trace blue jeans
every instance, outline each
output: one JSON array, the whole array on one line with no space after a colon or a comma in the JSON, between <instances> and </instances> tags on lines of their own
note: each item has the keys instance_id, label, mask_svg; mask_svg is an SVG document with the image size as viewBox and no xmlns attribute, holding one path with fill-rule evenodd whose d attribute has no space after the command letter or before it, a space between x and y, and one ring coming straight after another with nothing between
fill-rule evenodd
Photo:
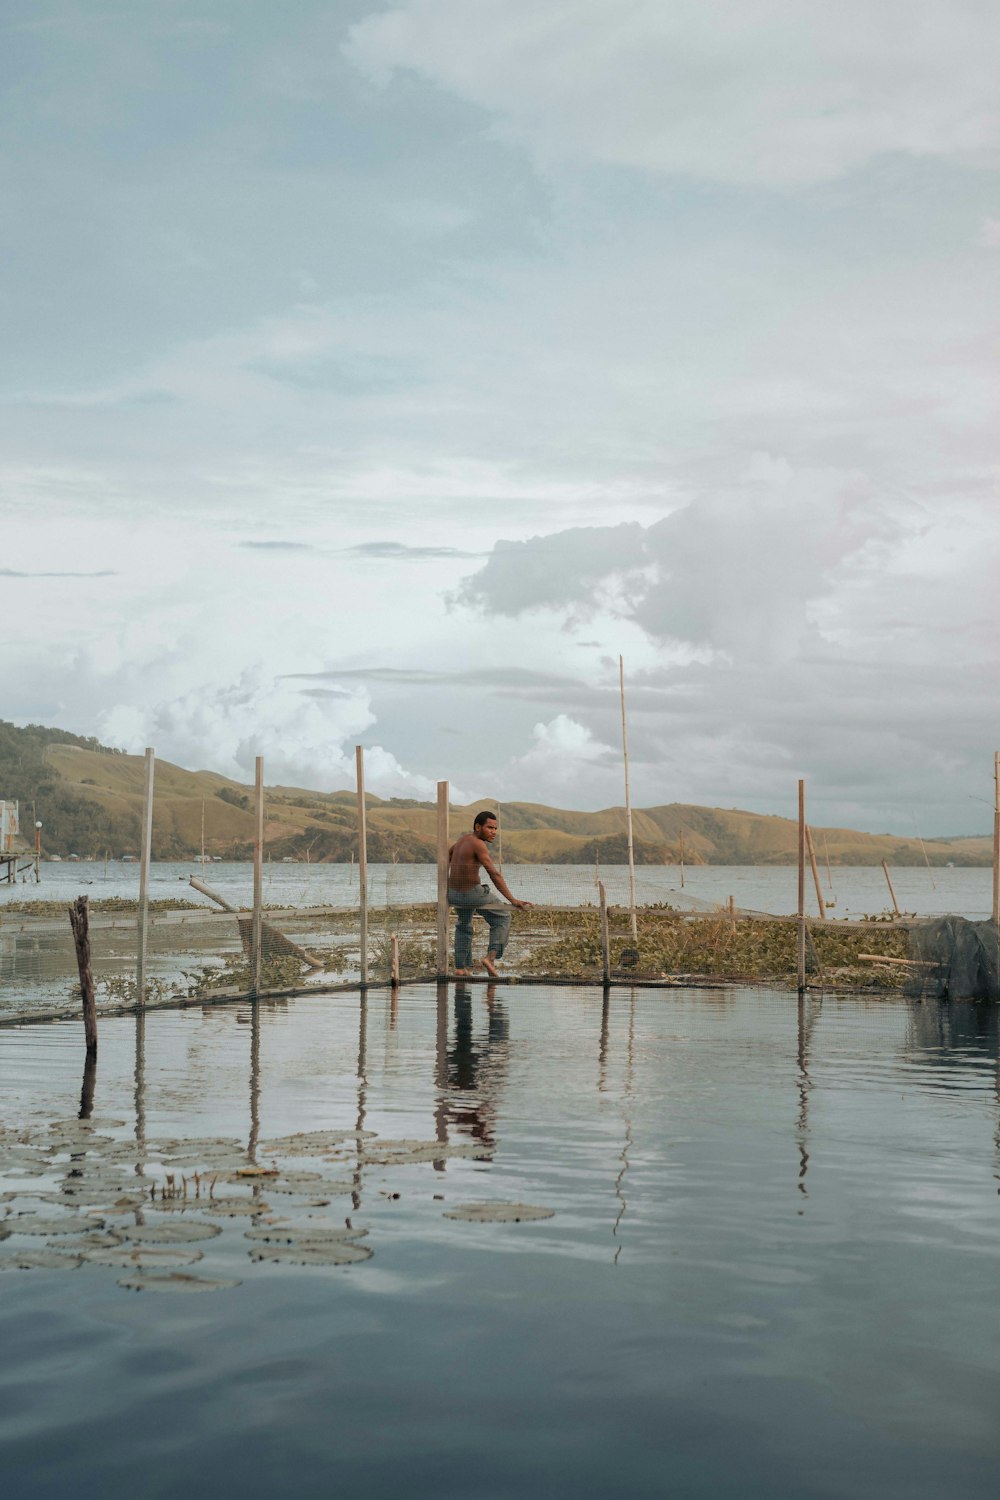
<instances>
[{"instance_id":1,"label":"blue jeans","mask_svg":"<svg viewBox=\"0 0 1000 1500\"><path fill-rule=\"evenodd\" d=\"M510 928L512 915L511 908L490 890L489 886L482 884L464 892L448 888L448 901L458 912L455 935L455 964L458 969L470 968L472 960L473 918L477 912L487 922L490 932L489 951L498 959L502 957Z\"/></svg>"}]
</instances>

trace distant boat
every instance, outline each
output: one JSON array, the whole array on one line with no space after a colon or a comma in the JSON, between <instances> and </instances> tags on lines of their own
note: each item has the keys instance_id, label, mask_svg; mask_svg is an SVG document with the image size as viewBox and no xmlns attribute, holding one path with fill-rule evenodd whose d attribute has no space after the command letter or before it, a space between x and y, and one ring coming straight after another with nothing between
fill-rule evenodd
<instances>
[{"instance_id":1,"label":"distant boat","mask_svg":"<svg viewBox=\"0 0 1000 1500\"><path fill-rule=\"evenodd\" d=\"M214 857L206 854L201 854L194 857L195 862L203 864L211 863Z\"/></svg>"},{"instance_id":2,"label":"distant boat","mask_svg":"<svg viewBox=\"0 0 1000 1500\"><path fill-rule=\"evenodd\" d=\"M121 857L121 862L128 863L138 863L139 861L138 856L131 854L123 854Z\"/></svg>"},{"instance_id":3,"label":"distant boat","mask_svg":"<svg viewBox=\"0 0 1000 1500\"><path fill-rule=\"evenodd\" d=\"M67 861L72 862L80 862L81 858L82 857L75 853L71 853L66 856Z\"/></svg>"},{"instance_id":4,"label":"distant boat","mask_svg":"<svg viewBox=\"0 0 1000 1500\"><path fill-rule=\"evenodd\" d=\"M62 857L57 854L52 854L47 857L48 862L62 862Z\"/></svg>"}]
</instances>

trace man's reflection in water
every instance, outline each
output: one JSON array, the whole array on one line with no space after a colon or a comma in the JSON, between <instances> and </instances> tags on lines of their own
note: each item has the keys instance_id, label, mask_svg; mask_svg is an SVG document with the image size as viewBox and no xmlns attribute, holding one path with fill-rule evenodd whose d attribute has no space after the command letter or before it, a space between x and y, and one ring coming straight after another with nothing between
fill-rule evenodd
<instances>
[{"instance_id":1,"label":"man's reflection in water","mask_svg":"<svg viewBox=\"0 0 1000 1500\"><path fill-rule=\"evenodd\" d=\"M437 1082L439 1092L436 1118L438 1139L446 1142L448 1124L454 1125L458 1133L491 1148L495 1147L500 1098L507 1073L509 1042L509 1016L495 985L486 985L484 995L487 1010L485 1036L480 1029L478 1039L472 987L456 983L454 994L455 1042L449 1046L447 1026L439 1024Z\"/></svg>"}]
</instances>

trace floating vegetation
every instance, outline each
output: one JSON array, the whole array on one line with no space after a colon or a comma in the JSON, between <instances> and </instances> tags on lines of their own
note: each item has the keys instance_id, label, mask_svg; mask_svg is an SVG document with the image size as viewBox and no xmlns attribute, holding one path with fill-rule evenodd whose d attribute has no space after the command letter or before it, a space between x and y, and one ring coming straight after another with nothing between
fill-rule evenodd
<instances>
[{"instance_id":1,"label":"floating vegetation","mask_svg":"<svg viewBox=\"0 0 1000 1500\"><path fill-rule=\"evenodd\" d=\"M480 1143L452 1143L432 1141L381 1141L366 1149L360 1159L364 1165L402 1165L432 1162L452 1158L485 1159L491 1156L490 1147Z\"/></svg>"},{"instance_id":2,"label":"floating vegetation","mask_svg":"<svg viewBox=\"0 0 1000 1500\"><path fill-rule=\"evenodd\" d=\"M228 1217L251 1216L268 1212L271 1206L263 1200L231 1197L211 1197L206 1200L201 1200L200 1207L204 1212Z\"/></svg>"},{"instance_id":3,"label":"floating vegetation","mask_svg":"<svg viewBox=\"0 0 1000 1500\"><path fill-rule=\"evenodd\" d=\"M66 1234L77 1234L90 1227L94 1221L87 1222L75 1217L49 1218L29 1214L20 1216L15 1215L7 1218L2 1222L11 1235L19 1234L42 1237L59 1236Z\"/></svg>"},{"instance_id":4,"label":"floating vegetation","mask_svg":"<svg viewBox=\"0 0 1000 1500\"><path fill-rule=\"evenodd\" d=\"M81 1258L88 1263L118 1268L157 1266L179 1267L202 1260L204 1252L198 1249L179 1247L120 1244L81 1250Z\"/></svg>"},{"instance_id":5,"label":"floating vegetation","mask_svg":"<svg viewBox=\"0 0 1000 1500\"><path fill-rule=\"evenodd\" d=\"M188 1241L197 1241L213 1238L222 1233L220 1226L201 1220L194 1219L185 1223L173 1220L123 1227L121 1232L128 1241L145 1242L155 1244L182 1243Z\"/></svg>"},{"instance_id":6,"label":"floating vegetation","mask_svg":"<svg viewBox=\"0 0 1000 1500\"><path fill-rule=\"evenodd\" d=\"M267 1261L305 1265L344 1265L362 1262L372 1258L373 1252L371 1248L348 1240L332 1241L321 1243L313 1241L283 1244L263 1244L250 1250L250 1258L257 1262Z\"/></svg>"},{"instance_id":7,"label":"floating vegetation","mask_svg":"<svg viewBox=\"0 0 1000 1500\"><path fill-rule=\"evenodd\" d=\"M457 1205L454 1209L445 1212L444 1217L451 1219L485 1223L518 1222L547 1219L553 1217L555 1212L553 1209L519 1203L473 1203Z\"/></svg>"},{"instance_id":8,"label":"floating vegetation","mask_svg":"<svg viewBox=\"0 0 1000 1500\"><path fill-rule=\"evenodd\" d=\"M302 1132L268 1141L260 1148L262 1155L279 1157L291 1155L322 1156L347 1140L374 1138L375 1132L361 1129Z\"/></svg>"},{"instance_id":9,"label":"floating vegetation","mask_svg":"<svg viewBox=\"0 0 1000 1500\"><path fill-rule=\"evenodd\" d=\"M75 1269L81 1265L81 1256L50 1249L29 1249L0 1256L0 1270Z\"/></svg>"},{"instance_id":10,"label":"floating vegetation","mask_svg":"<svg viewBox=\"0 0 1000 1500\"><path fill-rule=\"evenodd\" d=\"M129 1290L140 1291L169 1292L204 1292L234 1288L241 1284L240 1279L202 1277L189 1274L182 1271L174 1271L165 1275L140 1273L117 1280L119 1285Z\"/></svg>"},{"instance_id":11,"label":"floating vegetation","mask_svg":"<svg viewBox=\"0 0 1000 1500\"><path fill-rule=\"evenodd\" d=\"M366 1237L368 1233L366 1228L355 1229L347 1227L319 1224L311 1225L307 1222L300 1224L279 1224L255 1227L244 1232L244 1238L256 1241L285 1244L295 1243L326 1244L343 1241L353 1241Z\"/></svg>"}]
</instances>

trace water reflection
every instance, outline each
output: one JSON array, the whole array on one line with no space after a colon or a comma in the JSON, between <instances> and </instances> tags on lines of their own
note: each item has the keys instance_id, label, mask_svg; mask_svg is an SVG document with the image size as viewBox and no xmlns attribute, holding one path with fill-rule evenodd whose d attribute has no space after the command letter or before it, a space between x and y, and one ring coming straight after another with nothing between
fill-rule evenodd
<instances>
[{"instance_id":1,"label":"water reflection","mask_svg":"<svg viewBox=\"0 0 1000 1500\"><path fill-rule=\"evenodd\" d=\"M634 988L630 991L629 1014L626 1049L626 1061L622 1101L622 1110L624 1126L624 1138L620 1158L621 1166L615 1180L615 1193L619 1206L612 1230L612 1235L617 1241L612 1263L617 1265L623 1248L619 1232L628 1207L624 1189L625 1176L629 1168L629 1152L633 1144L633 1101L636 993Z\"/></svg>"},{"instance_id":2,"label":"water reflection","mask_svg":"<svg viewBox=\"0 0 1000 1500\"><path fill-rule=\"evenodd\" d=\"M814 1085L809 1072L810 1046L815 1025L822 1007L822 999L799 993L798 997L797 1018L798 1111L796 1131L796 1138L799 1156L798 1173L798 1191L805 1197L809 1197L806 1182L809 1160L809 1095Z\"/></svg>"},{"instance_id":3,"label":"water reflection","mask_svg":"<svg viewBox=\"0 0 1000 1500\"><path fill-rule=\"evenodd\" d=\"M509 1062L509 1016L504 1002L497 996L497 987L491 983L482 990L487 1010L485 1035L477 1038L472 988L458 983L454 990L454 1044L449 1046L449 1013L447 985L438 986L437 1022L435 1132L437 1141L447 1145L450 1125L467 1138L493 1149L497 1142L497 1123ZM434 1163L437 1170L443 1170L444 1161Z\"/></svg>"},{"instance_id":4,"label":"water reflection","mask_svg":"<svg viewBox=\"0 0 1000 1500\"><path fill-rule=\"evenodd\" d=\"M250 1117L250 1131L247 1148L248 1161L253 1165L257 1164L256 1156L260 1133L260 1059L261 1037L261 1006L255 1000L251 1005L250 1083L249 1113Z\"/></svg>"},{"instance_id":5,"label":"water reflection","mask_svg":"<svg viewBox=\"0 0 1000 1500\"><path fill-rule=\"evenodd\" d=\"M362 1132L365 1126L368 1082L367 1075L367 1050L368 1004L366 991L362 990L359 996L359 1030L357 1068L357 1076L356 1151L355 1165L352 1175L352 1207L355 1212L360 1209L362 1201L361 1193L363 1173L362 1155L363 1149Z\"/></svg>"}]
</instances>

